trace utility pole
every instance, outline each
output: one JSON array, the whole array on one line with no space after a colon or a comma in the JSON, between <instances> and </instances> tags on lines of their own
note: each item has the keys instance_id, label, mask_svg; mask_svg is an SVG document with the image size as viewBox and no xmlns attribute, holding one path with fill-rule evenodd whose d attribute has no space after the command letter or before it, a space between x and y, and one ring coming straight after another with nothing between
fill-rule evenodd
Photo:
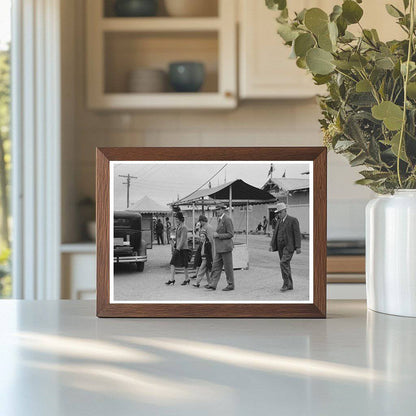
<instances>
[{"instance_id":1,"label":"utility pole","mask_svg":"<svg viewBox=\"0 0 416 416\"><path fill-rule=\"evenodd\" d=\"M129 208L129 197L130 191L131 179L138 179L138 177L133 176L129 174L127 175L119 175L119 177L127 178L126 182L121 183L124 185L127 185L127 208Z\"/></svg>"}]
</instances>

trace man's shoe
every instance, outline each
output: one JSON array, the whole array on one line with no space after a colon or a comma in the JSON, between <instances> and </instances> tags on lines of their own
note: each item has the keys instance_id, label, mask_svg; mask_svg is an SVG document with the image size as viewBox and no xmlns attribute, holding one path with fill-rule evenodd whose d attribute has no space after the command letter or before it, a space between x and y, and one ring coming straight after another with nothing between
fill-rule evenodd
<instances>
[{"instance_id":1,"label":"man's shoe","mask_svg":"<svg viewBox=\"0 0 416 416\"><path fill-rule=\"evenodd\" d=\"M232 286L228 286L223 289L221 290L226 291L230 291L234 290L234 287Z\"/></svg>"},{"instance_id":2,"label":"man's shoe","mask_svg":"<svg viewBox=\"0 0 416 416\"><path fill-rule=\"evenodd\" d=\"M211 287L209 284L207 284L203 286L205 287L203 288L206 288L207 289Z\"/></svg>"},{"instance_id":3,"label":"man's shoe","mask_svg":"<svg viewBox=\"0 0 416 416\"><path fill-rule=\"evenodd\" d=\"M280 290L282 292L284 292L290 289L287 287L289 286L283 285Z\"/></svg>"},{"instance_id":4,"label":"man's shoe","mask_svg":"<svg viewBox=\"0 0 416 416\"><path fill-rule=\"evenodd\" d=\"M217 289L215 287L209 286L205 286L206 289L209 290L215 291Z\"/></svg>"},{"instance_id":5,"label":"man's shoe","mask_svg":"<svg viewBox=\"0 0 416 416\"><path fill-rule=\"evenodd\" d=\"M289 286L288 288L287 286L287 290L293 290L293 286Z\"/></svg>"}]
</instances>

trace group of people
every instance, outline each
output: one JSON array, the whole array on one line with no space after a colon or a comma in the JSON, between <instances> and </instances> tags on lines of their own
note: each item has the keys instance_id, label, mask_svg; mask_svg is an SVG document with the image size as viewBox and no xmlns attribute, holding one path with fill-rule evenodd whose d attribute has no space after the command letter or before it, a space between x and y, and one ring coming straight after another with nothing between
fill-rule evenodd
<instances>
[{"instance_id":1,"label":"group of people","mask_svg":"<svg viewBox=\"0 0 416 416\"><path fill-rule=\"evenodd\" d=\"M233 248L234 227L231 218L226 214L227 206L219 203L216 207L218 222L216 230L209 224L206 215L199 216L200 230L200 241L194 259L194 265L197 269L196 279L192 286L199 288L204 277L208 280L204 288L215 292L224 267L227 284L222 291L231 291L235 289L232 252ZM276 220L270 244L269 251L278 252L279 256L281 273L283 284L280 290L282 292L290 291L294 288L290 264L294 253L301 254L301 235L298 219L287 214L287 206L283 203L278 203L275 210ZM180 285L187 285L191 282L188 272L188 266L192 256L192 252L188 246L188 231L183 213L179 211L175 215L176 227L176 241L170 263L171 271L171 277L165 285L174 285L176 268L184 268L185 279Z\"/></svg>"},{"instance_id":2,"label":"group of people","mask_svg":"<svg viewBox=\"0 0 416 416\"><path fill-rule=\"evenodd\" d=\"M171 223L168 216L165 219L165 224L163 224L162 220L158 217L156 221L155 219L153 225L154 229L154 233L156 236L157 242L159 246L161 244L164 245L164 235L166 232L166 240L168 244L170 240L171 227L172 229Z\"/></svg>"},{"instance_id":3,"label":"group of people","mask_svg":"<svg viewBox=\"0 0 416 416\"><path fill-rule=\"evenodd\" d=\"M195 256L194 262L197 269L196 279L192 286L199 288L202 280L205 275L207 279L207 283L204 288L211 291L215 291L221 276L222 270L224 267L227 282L227 286L223 288L223 291L230 291L235 290L232 252L234 245L233 243L234 231L233 223L230 217L226 214L227 206L219 203L216 207L218 222L215 230L208 222L206 215L199 215L200 231L200 241ZM188 269L189 262L192 256L192 253L188 246L188 230L184 222L184 217L182 212L178 212L175 217L177 227L176 230L176 241L172 257L170 262L171 268L171 279L165 283L168 285L175 284L175 273L177 268L184 268L185 278L181 285L186 285L190 284Z\"/></svg>"},{"instance_id":4,"label":"group of people","mask_svg":"<svg viewBox=\"0 0 416 416\"><path fill-rule=\"evenodd\" d=\"M259 222L258 227L257 225L256 231L259 232L263 231L263 234L266 234L267 232L268 225L269 223L266 217L267 216L264 216L262 222Z\"/></svg>"}]
</instances>

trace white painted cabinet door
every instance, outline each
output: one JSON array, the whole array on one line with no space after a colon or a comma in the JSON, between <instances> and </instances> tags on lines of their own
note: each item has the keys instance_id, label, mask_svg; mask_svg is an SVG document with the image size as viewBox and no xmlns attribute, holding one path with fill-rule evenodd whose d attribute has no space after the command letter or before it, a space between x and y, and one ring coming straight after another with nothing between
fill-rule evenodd
<instances>
[{"instance_id":1,"label":"white painted cabinet door","mask_svg":"<svg viewBox=\"0 0 416 416\"><path fill-rule=\"evenodd\" d=\"M290 48L284 45L277 31L276 17L279 13L267 9L264 0L239 0L240 23L239 28L240 35L239 54L239 90L241 98L304 98L316 95L320 89L314 85L311 75L296 66L295 60L289 58ZM316 6L321 7L321 2L304 0L291 0L290 5L291 12L301 10L306 7L313 7L312 2Z\"/></svg>"},{"instance_id":2,"label":"white painted cabinet door","mask_svg":"<svg viewBox=\"0 0 416 416\"><path fill-rule=\"evenodd\" d=\"M240 37L239 50L239 90L241 98L303 98L310 97L322 92L322 89L314 85L310 75L297 67L294 59L289 59L290 49L283 42L277 32L276 18L279 12L268 10L263 0L238 0L240 25L239 26ZM385 41L395 38L403 38L403 33L393 19L386 11L384 3L374 0L368 0L360 5L364 8L364 14L361 24L367 28L376 28L381 39ZM296 11L300 11L304 8L319 7L329 13L335 3L340 5L340 1L332 0L292 0L288 2L290 14ZM402 0L393 0L389 2L402 9ZM350 31L358 33L360 28L356 25L348 27Z\"/></svg>"}]
</instances>

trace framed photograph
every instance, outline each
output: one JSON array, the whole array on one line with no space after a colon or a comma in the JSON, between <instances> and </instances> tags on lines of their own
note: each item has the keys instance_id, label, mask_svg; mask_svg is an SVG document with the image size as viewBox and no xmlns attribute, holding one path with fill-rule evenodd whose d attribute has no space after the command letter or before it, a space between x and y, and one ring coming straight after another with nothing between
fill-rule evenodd
<instances>
[{"instance_id":1,"label":"framed photograph","mask_svg":"<svg viewBox=\"0 0 416 416\"><path fill-rule=\"evenodd\" d=\"M240 317L325 318L326 311L326 148L322 147L159 148L97 148L97 317L200 317L235 318Z\"/></svg>"}]
</instances>

